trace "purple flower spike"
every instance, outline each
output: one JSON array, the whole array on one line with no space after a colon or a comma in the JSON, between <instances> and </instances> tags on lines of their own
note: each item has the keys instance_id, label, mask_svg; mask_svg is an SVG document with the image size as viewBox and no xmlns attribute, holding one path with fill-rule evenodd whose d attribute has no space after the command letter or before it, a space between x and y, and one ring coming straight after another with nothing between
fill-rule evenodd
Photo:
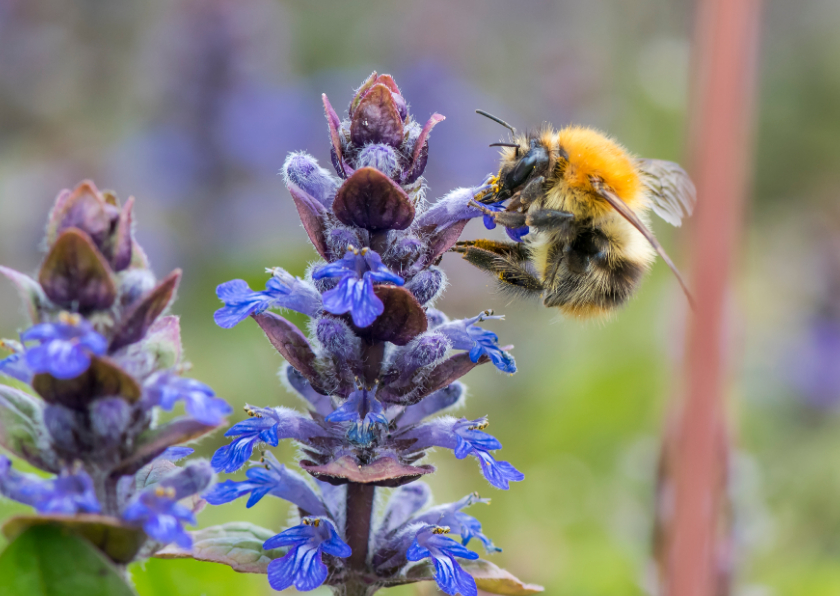
<instances>
[{"instance_id":1,"label":"purple flower spike","mask_svg":"<svg viewBox=\"0 0 840 596\"><path fill-rule=\"evenodd\" d=\"M268 494L290 502L312 515L326 515L326 510L315 493L300 475L288 470L269 452L265 452L259 463L259 467L253 467L246 472L247 480L239 482L229 480L215 485L204 497L212 505L224 504L251 493L246 505L249 509Z\"/></svg>"},{"instance_id":2,"label":"purple flower spike","mask_svg":"<svg viewBox=\"0 0 840 596\"><path fill-rule=\"evenodd\" d=\"M394 178L397 173L399 163L397 154L395 149L389 145L377 144L372 144L366 146L361 150L356 158L356 165L357 169L368 167L374 168L390 178Z\"/></svg>"},{"instance_id":3,"label":"purple flower spike","mask_svg":"<svg viewBox=\"0 0 840 596\"><path fill-rule=\"evenodd\" d=\"M231 328L252 314L259 314L270 308L287 308L313 317L320 309L320 296L315 289L302 280L291 275L280 267L268 270L274 276L267 281L265 291L252 291L244 280L233 280L217 286L217 295L226 305L214 313L214 320L221 328Z\"/></svg>"},{"instance_id":4,"label":"purple flower spike","mask_svg":"<svg viewBox=\"0 0 840 596\"><path fill-rule=\"evenodd\" d=\"M286 546L290 547L286 555L269 563L267 571L270 585L274 590L281 591L293 585L299 591L309 591L323 584L327 577L329 571L322 561L322 553L342 558L349 557L352 553L351 549L339 536L333 524L325 518L303 518L301 525L290 528L266 541L262 547L267 550Z\"/></svg>"},{"instance_id":5,"label":"purple flower spike","mask_svg":"<svg viewBox=\"0 0 840 596\"><path fill-rule=\"evenodd\" d=\"M21 473L13 470L11 462L7 457L0 455L0 493L8 498L35 507L40 513L58 513L71 515L80 512L96 513L100 511L100 506L96 497L91 478L83 470L65 471L53 479L43 479L34 475Z\"/></svg>"},{"instance_id":6,"label":"purple flower spike","mask_svg":"<svg viewBox=\"0 0 840 596\"><path fill-rule=\"evenodd\" d=\"M503 372L513 374L517 370L514 358L504 349L498 347L498 337L495 333L482 329L474 324L487 320L496 320L503 319L503 316L494 316L488 312L484 312L475 317L464 319L442 325L436 330L447 336L455 349L469 350L470 360L475 363L484 355L488 356L496 367Z\"/></svg>"},{"instance_id":7,"label":"purple flower spike","mask_svg":"<svg viewBox=\"0 0 840 596\"><path fill-rule=\"evenodd\" d=\"M196 380L177 376L174 372L162 371L151 376L145 383L145 401L148 406L156 405L167 411L171 411L176 402L183 400L188 414L194 419L206 425L213 426L221 424L228 415L232 413L232 408L223 399L215 397L214 391L208 386Z\"/></svg>"},{"instance_id":8,"label":"purple flower spike","mask_svg":"<svg viewBox=\"0 0 840 596\"><path fill-rule=\"evenodd\" d=\"M512 228L504 228L507 234L514 242L521 242L523 237L529 233L529 226L523 226L523 227L511 229ZM483 217L483 222L486 229L490 230L495 229L497 224L492 216L485 214ZM486 205L487 208L495 212L501 212L505 210L505 206L501 203L496 203L494 204Z\"/></svg>"},{"instance_id":9,"label":"purple flower spike","mask_svg":"<svg viewBox=\"0 0 840 596\"><path fill-rule=\"evenodd\" d=\"M387 424L388 420L384 415L383 405L374 397L374 391L362 389L352 393L339 408L326 417L326 422L352 422L353 424L348 431L348 437L351 442L361 445L367 445L372 442L377 424Z\"/></svg>"},{"instance_id":10,"label":"purple flower spike","mask_svg":"<svg viewBox=\"0 0 840 596\"><path fill-rule=\"evenodd\" d=\"M419 561L426 558L432 558L435 570L435 581L440 589L451 596L459 595L464 596L477 596L477 587L474 579L462 569L455 559L457 557L474 560L479 558L478 554L469 550L445 534L451 530L447 527L427 525L418 531L413 542L406 552L406 558L410 561Z\"/></svg>"},{"instance_id":11,"label":"purple flower spike","mask_svg":"<svg viewBox=\"0 0 840 596\"><path fill-rule=\"evenodd\" d=\"M58 379L73 379L87 370L91 362L91 355L100 356L106 353L108 343L106 339L94 330L91 324L77 315L63 313L58 323L44 323L33 326L21 334L22 342L39 341L39 345L26 348L26 364L33 373L47 373Z\"/></svg>"},{"instance_id":12,"label":"purple flower spike","mask_svg":"<svg viewBox=\"0 0 840 596\"><path fill-rule=\"evenodd\" d=\"M142 524L144 530L148 536L161 543L166 544L173 542L183 548L190 548L192 544L192 539L183 527L183 523L195 525L197 521L193 512L185 506L178 502L176 488L158 485L144 492L133 502L126 509L123 514L123 518L130 523Z\"/></svg>"},{"instance_id":13,"label":"purple flower spike","mask_svg":"<svg viewBox=\"0 0 840 596\"><path fill-rule=\"evenodd\" d=\"M314 272L313 279L340 278L337 286L323 294L323 305L325 310L333 314L342 314L350 312L355 325L360 328L369 327L384 310L383 302L374 293L373 282L390 283L401 286L405 283L402 278L390 272L376 252L366 248L359 250L351 247L342 259L323 266Z\"/></svg>"},{"instance_id":14,"label":"purple flower spike","mask_svg":"<svg viewBox=\"0 0 840 596\"><path fill-rule=\"evenodd\" d=\"M473 537L481 541L487 552L502 552L487 536L483 534L481 523L475 518L461 511L474 504L479 503L490 504L490 499L481 499L477 493L472 493L456 502L432 508L414 520L440 526L450 527L452 533L461 536L462 543L465 547Z\"/></svg>"}]
</instances>

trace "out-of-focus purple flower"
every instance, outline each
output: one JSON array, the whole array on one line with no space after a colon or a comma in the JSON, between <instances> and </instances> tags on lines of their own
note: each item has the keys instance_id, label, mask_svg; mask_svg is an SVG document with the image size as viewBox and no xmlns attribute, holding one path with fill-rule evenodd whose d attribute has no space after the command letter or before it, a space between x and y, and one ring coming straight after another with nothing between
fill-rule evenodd
<instances>
[{"instance_id":1,"label":"out-of-focus purple flower","mask_svg":"<svg viewBox=\"0 0 840 596\"><path fill-rule=\"evenodd\" d=\"M74 378L85 372L90 365L91 355L102 356L107 350L107 340L92 328L91 324L76 314L64 314L58 322L38 324L21 333L22 342L39 341L39 345L26 348L26 363L33 373L47 373L59 379L69 379Z\"/></svg>"},{"instance_id":2,"label":"out-of-focus purple flower","mask_svg":"<svg viewBox=\"0 0 840 596\"><path fill-rule=\"evenodd\" d=\"M459 535L465 547L473 537L480 540L488 552L502 552L487 536L483 534L481 523L475 518L463 512L465 508L477 503L490 503L490 499L481 499L477 493L472 493L456 502L435 507L424 513L413 520L439 526L445 526L451 528L451 533Z\"/></svg>"},{"instance_id":3,"label":"out-of-focus purple flower","mask_svg":"<svg viewBox=\"0 0 840 596\"><path fill-rule=\"evenodd\" d=\"M789 376L793 385L812 406L824 408L834 406L840 403L840 321L822 317L812 320L807 328L807 334L801 345L788 360L793 362Z\"/></svg>"},{"instance_id":4,"label":"out-of-focus purple flower","mask_svg":"<svg viewBox=\"0 0 840 596\"><path fill-rule=\"evenodd\" d=\"M512 240L516 242L521 242L523 237L529 233L529 226L524 226L519 228L505 228L505 231ZM486 229L490 230L495 229L497 225L494 219L491 215L485 214L483 217L483 222ZM484 205L489 209L496 212L501 212L505 210L503 203L493 203L495 204Z\"/></svg>"},{"instance_id":5,"label":"out-of-focus purple flower","mask_svg":"<svg viewBox=\"0 0 840 596\"><path fill-rule=\"evenodd\" d=\"M246 506L250 508L268 494L289 501L308 513L314 515L325 515L326 511L319 498L299 474L286 469L270 452L266 452L261 459L259 467L253 467L246 472L247 480L239 482L229 480L215 485L203 496L211 505L218 505L227 503L250 493Z\"/></svg>"},{"instance_id":6,"label":"out-of-focus purple flower","mask_svg":"<svg viewBox=\"0 0 840 596\"><path fill-rule=\"evenodd\" d=\"M145 401L148 407L156 405L167 411L171 411L177 401L184 401L187 413L196 420L204 424L212 426L221 424L226 416L232 412L232 408L225 400L215 397L214 391L208 386L196 380L182 377L170 371L162 371L151 376L144 385Z\"/></svg>"},{"instance_id":7,"label":"out-of-focus purple flower","mask_svg":"<svg viewBox=\"0 0 840 596\"><path fill-rule=\"evenodd\" d=\"M0 340L0 349L10 350L12 353L8 356L0 361L0 374L6 375L10 377L26 383L30 383L32 378L33 373L27 364L23 346L18 341L8 340Z\"/></svg>"},{"instance_id":8,"label":"out-of-focus purple flower","mask_svg":"<svg viewBox=\"0 0 840 596\"><path fill-rule=\"evenodd\" d=\"M329 571L322 561L322 553L342 558L349 557L352 553L351 549L339 536L332 522L324 518L308 517L302 520L302 524L288 529L266 541L262 547L267 550L283 547L290 547L286 555L269 563L267 571L269 582L273 589L281 591L293 585L299 591L309 591L323 584L327 577Z\"/></svg>"},{"instance_id":9,"label":"out-of-focus purple flower","mask_svg":"<svg viewBox=\"0 0 840 596\"><path fill-rule=\"evenodd\" d=\"M516 372L516 366L514 358L504 349L499 347L497 334L480 328L475 324L487 320L494 320L503 319L503 316L494 316L487 311L471 318L459 320L444 324L437 328L437 331L447 336L452 343L452 347L456 349L469 350L471 362L477 362L482 355L487 355L498 369L506 373L512 374Z\"/></svg>"},{"instance_id":10,"label":"out-of-focus purple flower","mask_svg":"<svg viewBox=\"0 0 840 596\"><path fill-rule=\"evenodd\" d=\"M451 596L458 594L462 596L477 596L477 588L474 578L464 571L454 558L458 557L470 560L479 559L478 554L468 549L445 535L451 530L447 527L425 525L417 533L414 540L406 552L406 558L410 561L419 561L426 558L432 558L435 570L435 581L440 589Z\"/></svg>"},{"instance_id":11,"label":"out-of-focus purple flower","mask_svg":"<svg viewBox=\"0 0 840 596\"><path fill-rule=\"evenodd\" d=\"M359 250L351 247L341 259L318 268L313 274L313 279L339 278L338 286L322 294L324 310L333 314L342 314L350 312L355 325L360 328L369 327L384 310L383 302L374 294L374 283L390 283L400 286L404 284L403 278L390 272L376 252L367 248Z\"/></svg>"},{"instance_id":12,"label":"out-of-focus purple flower","mask_svg":"<svg viewBox=\"0 0 840 596\"><path fill-rule=\"evenodd\" d=\"M80 512L100 512L100 505L96 497L92 481L88 474L82 470L64 471L58 476L52 479L43 479L33 475L13 471L11 462L7 457L0 455L0 493L13 500L32 506L41 513L58 513L71 515Z\"/></svg>"},{"instance_id":13,"label":"out-of-focus purple flower","mask_svg":"<svg viewBox=\"0 0 840 596\"><path fill-rule=\"evenodd\" d=\"M422 449L433 446L437 446L452 449L457 459L463 459L469 455L473 455L479 460L483 475L493 486L505 490L509 489L509 481L523 481L524 475L506 461L498 461L488 452L502 448L501 443L494 437L482 431L488 426L487 417L472 420L441 417L407 431L404 436L416 440L411 449Z\"/></svg>"},{"instance_id":14,"label":"out-of-focus purple flower","mask_svg":"<svg viewBox=\"0 0 840 596\"><path fill-rule=\"evenodd\" d=\"M214 470L232 473L239 469L250 457L256 444L262 442L272 446L277 446L280 438L303 440L311 436L325 433L314 421L292 410L284 408L254 408L246 405L246 410L252 418L237 423L225 433L225 437L236 437L231 443L218 449L211 460Z\"/></svg>"},{"instance_id":15,"label":"out-of-focus purple flower","mask_svg":"<svg viewBox=\"0 0 840 596\"><path fill-rule=\"evenodd\" d=\"M145 491L124 510L123 517L127 522L142 524L144 530L148 536L159 542L166 544L173 542L183 548L190 548L192 544L192 539L183 527L183 522L193 525L197 523L194 513L185 506L178 502L176 489L172 487L157 486Z\"/></svg>"},{"instance_id":16,"label":"out-of-focus purple flower","mask_svg":"<svg viewBox=\"0 0 840 596\"><path fill-rule=\"evenodd\" d=\"M190 548L193 541L183 527L183 523L197 524L194 513L178 501L202 492L212 483L214 475L208 463L202 459L191 463L163 479L157 484L145 490L134 498L123 512L123 518L130 523L141 525L148 536L159 542L166 544L173 542L183 548Z\"/></svg>"},{"instance_id":17,"label":"out-of-focus purple flower","mask_svg":"<svg viewBox=\"0 0 840 596\"><path fill-rule=\"evenodd\" d=\"M218 297L224 302L225 306L213 313L216 324L223 328L231 328L252 314L259 314L270 308L287 308L311 316L315 315L321 308L321 297L315 289L304 281L291 275L281 268L267 270L274 275L267 281L265 291L252 291L244 280L232 280L219 285L216 291Z\"/></svg>"},{"instance_id":18,"label":"out-of-focus purple flower","mask_svg":"<svg viewBox=\"0 0 840 596\"><path fill-rule=\"evenodd\" d=\"M376 424L388 424L382 404L375 397L374 390L361 389L354 392L336 409L326 417L326 422L349 422L353 423L348 432L348 438L354 443L361 445L368 445L373 441Z\"/></svg>"}]
</instances>

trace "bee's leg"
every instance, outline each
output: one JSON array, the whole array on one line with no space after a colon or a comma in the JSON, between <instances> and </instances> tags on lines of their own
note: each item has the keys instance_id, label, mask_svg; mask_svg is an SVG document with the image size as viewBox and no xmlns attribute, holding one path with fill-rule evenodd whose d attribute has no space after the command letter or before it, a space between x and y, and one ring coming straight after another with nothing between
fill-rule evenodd
<instances>
[{"instance_id":1,"label":"bee's leg","mask_svg":"<svg viewBox=\"0 0 840 596\"><path fill-rule=\"evenodd\" d=\"M543 290L543 284L539 279L526 269L522 262L527 259L527 254L523 251L515 249L516 245L508 246L500 242L490 250L473 245L465 246L469 243L461 243L453 250L462 254L464 259L478 268L493 273L504 287L529 294L540 294ZM502 247L517 251L503 254L493 251L502 249ZM475 241L489 244L493 241Z\"/></svg>"},{"instance_id":2,"label":"bee's leg","mask_svg":"<svg viewBox=\"0 0 840 596\"><path fill-rule=\"evenodd\" d=\"M542 175L531 180L519 194L519 200L521 204L527 208L532 202L544 195L543 186L545 179Z\"/></svg>"},{"instance_id":3,"label":"bee's leg","mask_svg":"<svg viewBox=\"0 0 840 596\"><path fill-rule=\"evenodd\" d=\"M464 254L471 248L478 249L493 253L496 255L510 259L517 262L525 261L530 257L523 243L507 242L483 239L478 240L462 241L457 242L452 251Z\"/></svg>"},{"instance_id":4,"label":"bee's leg","mask_svg":"<svg viewBox=\"0 0 840 596\"><path fill-rule=\"evenodd\" d=\"M570 224L574 223L574 214L565 211L548 209L542 209L536 211L527 213L525 223L526 225L535 227L542 231L556 231L567 230Z\"/></svg>"},{"instance_id":5,"label":"bee's leg","mask_svg":"<svg viewBox=\"0 0 840 596\"><path fill-rule=\"evenodd\" d=\"M504 227L513 229L522 227L526 225L526 215L523 213L504 211L497 212L492 210L477 202L471 200L470 205L483 213L484 215L491 216L496 223L504 226Z\"/></svg>"}]
</instances>

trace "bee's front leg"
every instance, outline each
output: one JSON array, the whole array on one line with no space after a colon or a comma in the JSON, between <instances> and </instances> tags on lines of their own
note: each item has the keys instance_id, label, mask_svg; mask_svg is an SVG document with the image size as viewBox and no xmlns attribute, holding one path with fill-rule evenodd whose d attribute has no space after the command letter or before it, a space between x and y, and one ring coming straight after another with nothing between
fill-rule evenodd
<instances>
[{"instance_id":1,"label":"bee's front leg","mask_svg":"<svg viewBox=\"0 0 840 596\"><path fill-rule=\"evenodd\" d=\"M526 215L523 213L507 211L495 211L473 200L469 203L471 207L475 208L485 215L492 217L495 222L507 228L513 229L522 227L526 225Z\"/></svg>"}]
</instances>

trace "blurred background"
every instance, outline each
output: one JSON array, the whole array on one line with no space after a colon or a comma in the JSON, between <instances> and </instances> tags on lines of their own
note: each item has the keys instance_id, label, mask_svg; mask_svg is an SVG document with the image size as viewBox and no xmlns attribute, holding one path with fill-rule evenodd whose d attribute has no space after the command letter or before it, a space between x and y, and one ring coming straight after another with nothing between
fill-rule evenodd
<instances>
[{"instance_id":1,"label":"blurred background","mask_svg":"<svg viewBox=\"0 0 840 596\"><path fill-rule=\"evenodd\" d=\"M394 1L200 0L129 2L0 0L0 264L31 272L43 257L38 245L47 212L57 192L87 177L124 198L135 195L138 236L159 277L178 266L186 271L174 311L182 316L184 346L195 377L208 383L238 409L243 403L297 405L275 379L281 360L253 324L222 331L212 323L216 285L238 276L261 288L266 266L282 266L299 276L314 257L278 172L288 151L303 149L328 164L330 147L319 94L326 92L337 109L348 104L353 90L374 69L392 74L421 122L436 110L448 118L433 132L427 178L431 200L458 186L473 186L494 168L501 128L473 112L482 107L521 127L573 122L604 128L639 155L686 162L693 3L687 0ZM729 313L732 414L737 432L732 489L737 512L737 596L840 594L840 159L840 2L766 0L763 20L752 195ZM456 462L449 452L431 454L440 471L429 480L440 503L478 489L493 505L472 512L503 551L491 560L555 595L644 595L649 584L655 467L669 401L678 389L686 305L677 284L661 261L632 303L611 322L582 324L563 320L534 302L509 302L488 279L451 254L442 261L452 283L438 307L457 318L491 307L508 319L492 328L515 347L520 373L505 379L490 366L468 375L470 417L488 414L507 458L527 475L507 493L490 489L474 462ZM140 596L270 594L265 576L238 575L224 567L187 561L152 561L132 570ZM241 501L203 511L201 526L243 519L280 531L287 520L286 503L267 498L248 511ZM14 337L22 320L11 285L1 284L0 337ZM686 268L685 232L656 222L655 231L676 261ZM215 435L198 445L198 454L209 456L223 439ZM467 237L495 236L476 221L467 227ZM294 448L283 444L274 453L290 463ZM15 505L2 502L0 519L19 511ZM416 593L409 587L391 590L395 596Z\"/></svg>"}]
</instances>

